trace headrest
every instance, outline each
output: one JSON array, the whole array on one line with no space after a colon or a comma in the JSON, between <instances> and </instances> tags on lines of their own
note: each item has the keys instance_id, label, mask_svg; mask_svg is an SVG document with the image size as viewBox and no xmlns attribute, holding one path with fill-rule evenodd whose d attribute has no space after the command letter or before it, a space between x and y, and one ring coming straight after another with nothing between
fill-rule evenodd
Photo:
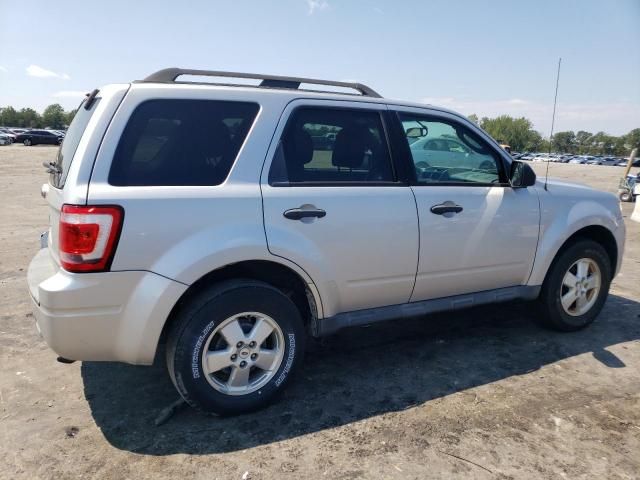
<instances>
[{"instance_id":1,"label":"headrest","mask_svg":"<svg viewBox=\"0 0 640 480\"><path fill-rule=\"evenodd\" d=\"M377 143L375 138L367 127L355 125L350 125L342 129L336 136L332 158L332 164L337 167L358 168L362 166L366 157L366 152L370 150L375 151Z\"/></svg>"},{"instance_id":2,"label":"headrest","mask_svg":"<svg viewBox=\"0 0 640 480\"><path fill-rule=\"evenodd\" d=\"M301 166L309 163L313 158L314 149L312 139L309 133L301 129L295 129L288 135L286 135L283 144L286 161L288 166L295 164Z\"/></svg>"}]
</instances>

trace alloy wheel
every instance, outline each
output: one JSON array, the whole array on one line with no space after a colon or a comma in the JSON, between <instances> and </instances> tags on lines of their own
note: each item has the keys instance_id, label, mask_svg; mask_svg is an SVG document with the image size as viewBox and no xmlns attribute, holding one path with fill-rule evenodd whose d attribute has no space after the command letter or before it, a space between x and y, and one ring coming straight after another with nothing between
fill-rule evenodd
<instances>
[{"instance_id":1,"label":"alloy wheel","mask_svg":"<svg viewBox=\"0 0 640 480\"><path fill-rule=\"evenodd\" d=\"M206 341L201 360L202 369L208 382L219 392L229 395L246 395L264 387L273 377L280 367L284 354L285 345L283 332L274 319L264 314L255 312L242 312L226 319L215 328Z\"/></svg>"},{"instance_id":2,"label":"alloy wheel","mask_svg":"<svg viewBox=\"0 0 640 480\"><path fill-rule=\"evenodd\" d=\"M589 258L581 258L573 263L564 275L560 291L560 299L563 309L568 315L575 316L581 316L588 312L596 302L601 288L602 280L602 275L598 264L593 260Z\"/></svg>"}]
</instances>

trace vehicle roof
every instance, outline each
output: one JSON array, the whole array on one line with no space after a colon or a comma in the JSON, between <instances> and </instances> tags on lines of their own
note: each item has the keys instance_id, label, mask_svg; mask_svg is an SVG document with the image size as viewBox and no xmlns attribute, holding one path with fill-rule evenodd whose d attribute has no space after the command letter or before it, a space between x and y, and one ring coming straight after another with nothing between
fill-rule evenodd
<instances>
[{"instance_id":1,"label":"vehicle roof","mask_svg":"<svg viewBox=\"0 0 640 480\"><path fill-rule=\"evenodd\" d=\"M247 85L233 85L213 83L181 82L166 83L162 82L131 82L131 88L138 89L154 88L183 90L198 89L209 89L217 91L223 90L236 92L245 91L260 96L284 99L288 102L297 99L306 99L329 100L382 104L413 108L428 108L451 114L466 119L466 117L458 112L446 108L424 103L395 99L382 98L356 94L287 88L281 88Z\"/></svg>"}]
</instances>

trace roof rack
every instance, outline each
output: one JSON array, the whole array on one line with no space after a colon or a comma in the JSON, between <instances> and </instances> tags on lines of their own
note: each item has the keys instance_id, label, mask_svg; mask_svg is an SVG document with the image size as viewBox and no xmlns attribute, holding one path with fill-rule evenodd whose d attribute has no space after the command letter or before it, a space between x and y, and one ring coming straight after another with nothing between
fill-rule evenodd
<instances>
[{"instance_id":1,"label":"roof rack","mask_svg":"<svg viewBox=\"0 0 640 480\"><path fill-rule=\"evenodd\" d=\"M219 71L199 70L175 68L167 68L158 71L146 77L142 82L147 83L190 83L188 82L175 82L178 77L184 75L238 78L255 79L262 80L258 87L273 88L298 89L301 83L309 84L342 87L354 89L359 92L363 96L382 98L382 96L366 85L359 83L320 80L316 79L282 76ZM333 93L343 93L341 92L330 92Z\"/></svg>"}]
</instances>

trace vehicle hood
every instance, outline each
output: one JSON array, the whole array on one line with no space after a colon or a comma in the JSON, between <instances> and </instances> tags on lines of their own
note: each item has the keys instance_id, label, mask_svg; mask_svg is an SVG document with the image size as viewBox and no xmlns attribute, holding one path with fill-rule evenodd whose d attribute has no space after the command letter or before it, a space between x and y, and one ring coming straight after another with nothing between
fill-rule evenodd
<instances>
[{"instance_id":1,"label":"vehicle hood","mask_svg":"<svg viewBox=\"0 0 640 480\"><path fill-rule=\"evenodd\" d=\"M601 191L582 184L562 181L558 179L552 178L548 179L547 186L547 190L544 189L544 178L536 180L536 187L540 195L547 197L549 203L558 202L557 207L562 205L566 206L578 204L588 204L593 202L605 207L608 210L616 217L621 216L618 198L612 193Z\"/></svg>"}]
</instances>

